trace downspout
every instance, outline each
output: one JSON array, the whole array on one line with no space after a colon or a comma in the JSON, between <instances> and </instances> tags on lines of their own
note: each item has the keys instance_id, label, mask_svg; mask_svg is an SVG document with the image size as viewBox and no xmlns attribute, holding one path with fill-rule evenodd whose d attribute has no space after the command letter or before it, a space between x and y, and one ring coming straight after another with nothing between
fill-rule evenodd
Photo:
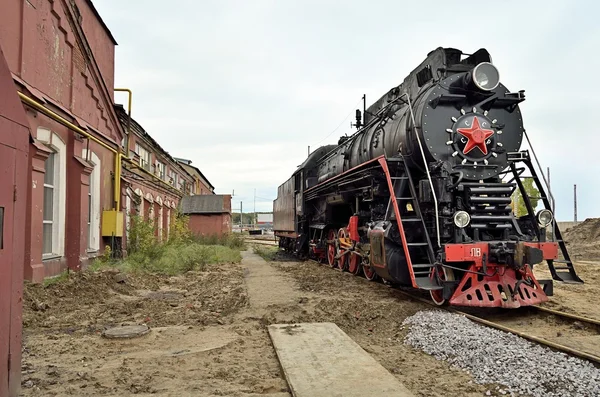
<instances>
[{"instance_id":1,"label":"downspout","mask_svg":"<svg viewBox=\"0 0 600 397\"><path fill-rule=\"evenodd\" d=\"M121 168L121 154L120 150L116 150L84 130L72 123L62 117L31 98L20 92L18 94L22 101L37 110L70 129L97 143L101 146L114 153L115 155L115 162L114 166L115 172L115 185L113 209L119 211L120 205L120 190Z\"/></svg>"}]
</instances>

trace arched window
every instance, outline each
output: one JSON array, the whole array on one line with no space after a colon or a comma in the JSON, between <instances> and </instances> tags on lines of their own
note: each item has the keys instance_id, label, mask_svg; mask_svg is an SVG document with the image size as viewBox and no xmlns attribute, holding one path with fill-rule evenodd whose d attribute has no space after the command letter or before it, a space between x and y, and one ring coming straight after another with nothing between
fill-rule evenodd
<instances>
[{"instance_id":1,"label":"arched window","mask_svg":"<svg viewBox=\"0 0 600 397\"><path fill-rule=\"evenodd\" d=\"M42 232L43 258L50 258L64 255L65 239L65 211L66 189L66 145L58 135L45 128L39 127L37 133L37 139L47 145L52 151L45 162L44 188L43 203L43 227Z\"/></svg>"}]
</instances>

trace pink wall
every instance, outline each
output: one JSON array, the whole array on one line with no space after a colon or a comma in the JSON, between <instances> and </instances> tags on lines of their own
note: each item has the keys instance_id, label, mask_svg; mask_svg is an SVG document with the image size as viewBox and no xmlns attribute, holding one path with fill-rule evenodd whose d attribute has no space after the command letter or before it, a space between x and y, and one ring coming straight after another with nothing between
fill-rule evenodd
<instances>
[{"instance_id":1,"label":"pink wall","mask_svg":"<svg viewBox=\"0 0 600 397\"><path fill-rule=\"evenodd\" d=\"M87 38L105 83L111 92L111 98L114 102L114 93L112 89L114 86L114 73L115 51L115 46L107 31L99 22L90 5L89 0L75 0L82 18L83 30Z\"/></svg>"},{"instance_id":2,"label":"pink wall","mask_svg":"<svg viewBox=\"0 0 600 397\"><path fill-rule=\"evenodd\" d=\"M197 235L210 235L214 234L221 235L226 234L231 232L231 215L227 213L222 214L191 214L189 217L189 225L191 232Z\"/></svg>"},{"instance_id":3,"label":"pink wall","mask_svg":"<svg viewBox=\"0 0 600 397\"><path fill-rule=\"evenodd\" d=\"M2 238L0 249L0 396L16 397L20 388L21 362L22 298L25 239L25 221L27 210L28 181L27 168L29 145L29 135L25 113L15 91L9 69L0 46L0 187L0 205L3 209Z\"/></svg>"},{"instance_id":4,"label":"pink wall","mask_svg":"<svg viewBox=\"0 0 600 397\"><path fill-rule=\"evenodd\" d=\"M83 31L89 32L88 41L96 58L99 69L86 58L84 45L70 26L69 19L74 20L75 14L73 10L65 7L63 1L37 0L33 1L13 0L3 0L0 15L0 44L6 49L5 55L12 73L32 87L101 132L115 142L120 142L121 138L112 106L114 75L114 46L100 23L83 0L78 0L79 9L83 18Z\"/></svg>"}]
</instances>

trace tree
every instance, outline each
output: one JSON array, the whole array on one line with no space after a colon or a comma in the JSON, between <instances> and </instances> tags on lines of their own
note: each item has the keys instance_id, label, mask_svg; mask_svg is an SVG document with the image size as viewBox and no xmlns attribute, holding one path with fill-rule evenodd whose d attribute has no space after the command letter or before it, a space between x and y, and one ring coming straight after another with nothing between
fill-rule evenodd
<instances>
[{"instance_id":1,"label":"tree","mask_svg":"<svg viewBox=\"0 0 600 397\"><path fill-rule=\"evenodd\" d=\"M532 177L527 177L522 180L524 188L527 194L530 198L531 203L533 210L537 207L539 201L540 193L536 186L534 185L534 181ZM516 216L518 217L526 215L528 212L526 207L525 202L520 191L517 186L511 197L512 201L511 205Z\"/></svg>"}]
</instances>

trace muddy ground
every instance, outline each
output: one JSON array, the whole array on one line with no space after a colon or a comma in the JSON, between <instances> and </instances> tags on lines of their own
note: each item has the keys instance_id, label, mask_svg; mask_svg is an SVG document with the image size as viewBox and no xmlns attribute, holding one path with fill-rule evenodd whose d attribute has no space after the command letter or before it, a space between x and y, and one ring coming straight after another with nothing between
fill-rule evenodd
<instances>
[{"instance_id":1,"label":"muddy ground","mask_svg":"<svg viewBox=\"0 0 600 397\"><path fill-rule=\"evenodd\" d=\"M285 260L267 263L254 254L245 253L242 264L220 265L176 277L122 275L113 271L72 275L69 280L45 287L28 285L25 290L22 396L261 396L290 396L265 326L275 323L331 321L335 323L401 381L417 396L483 396L489 389L494 396L495 385L477 385L469 375L401 343L406 331L401 325L404 318L429 307L411 300L392 288L333 270L313 262L301 263ZM598 316L595 303L600 283L596 275L600 264L582 264L577 268L588 281L584 287L557 285L552 305L556 308ZM142 323L151 326L150 334L134 339L118 340L104 338L101 333L107 327Z\"/></svg>"}]
</instances>

